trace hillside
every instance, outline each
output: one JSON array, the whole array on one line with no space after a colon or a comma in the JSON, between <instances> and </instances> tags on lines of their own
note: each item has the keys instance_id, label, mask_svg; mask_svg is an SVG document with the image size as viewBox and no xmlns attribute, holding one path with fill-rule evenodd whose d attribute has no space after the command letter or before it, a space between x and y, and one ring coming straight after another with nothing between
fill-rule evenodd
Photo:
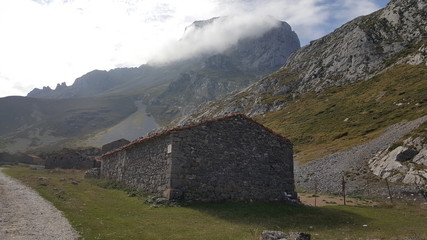
<instances>
[{"instance_id":1,"label":"hillside","mask_svg":"<svg viewBox=\"0 0 427 240\"><path fill-rule=\"evenodd\" d=\"M159 125L167 125L174 119L183 115L203 103L219 99L256 81L262 76L280 68L286 61L290 54L300 48L298 37L288 24L269 17L261 17L255 22L245 22L245 18L230 16L201 21L197 21L188 27L182 39L173 45L173 52L168 59L152 61L137 68L120 68L107 71L94 70L76 79L73 85L60 84L54 89L47 87L32 90L26 98L0 98L0 110L3 114L0 127L0 135L3 139L0 143L0 151L14 152L58 147L99 146L115 139L124 138L131 140L145 135ZM222 48L218 49L209 45L196 53L184 55L177 54L182 50L176 47L195 46L203 46L207 32L211 35L223 29L234 32L227 43L217 42ZM239 21L239 26L232 25Z\"/></svg>"},{"instance_id":2,"label":"hillside","mask_svg":"<svg viewBox=\"0 0 427 240\"><path fill-rule=\"evenodd\" d=\"M427 114L427 74L426 57L427 53L426 26L427 4L411 0L391 1L387 7L372 14L354 19L328 35L311 43L293 54L281 69L235 94L218 101L203 106L188 117L180 120L178 125L235 112L244 112L276 131L290 138L295 145L298 160L303 162L344 150L378 136L386 127L404 120L412 120Z\"/></svg>"},{"instance_id":3,"label":"hillside","mask_svg":"<svg viewBox=\"0 0 427 240\"><path fill-rule=\"evenodd\" d=\"M40 89L35 89L28 94L29 97L44 98L75 98L114 95L136 95L143 99L148 111L152 114L160 124L165 125L177 117L181 117L199 105L208 101L217 100L234 91L239 90L258 80L262 76L270 73L280 68L291 54L300 48L300 43L297 35L286 22L282 22L269 17L261 17L252 31L243 31L239 29L232 29L234 22L241 22L246 19L236 16L214 18L203 21L197 21L186 28L186 32L177 44L168 59L155 59L137 68L124 68L107 71L95 70L79 78L70 87L59 83L54 90L47 87ZM199 45L204 46L204 41L213 41L204 39L205 35L220 32L222 28L234 32L229 36L234 42L224 38L223 43L208 45L201 50L196 51ZM183 50L175 48L184 48L193 44L196 52L182 56L179 53ZM248 28L243 22L242 27Z\"/></svg>"},{"instance_id":4,"label":"hillside","mask_svg":"<svg viewBox=\"0 0 427 240\"><path fill-rule=\"evenodd\" d=\"M43 148L47 150L55 149L60 144L78 142L90 132L96 132L109 127L113 126L137 110L134 104L135 100L131 97L112 97L92 98L70 99L39 99L24 97L7 97L0 99L0 133L2 137L0 141L0 150L10 152L25 151Z\"/></svg>"}]
</instances>

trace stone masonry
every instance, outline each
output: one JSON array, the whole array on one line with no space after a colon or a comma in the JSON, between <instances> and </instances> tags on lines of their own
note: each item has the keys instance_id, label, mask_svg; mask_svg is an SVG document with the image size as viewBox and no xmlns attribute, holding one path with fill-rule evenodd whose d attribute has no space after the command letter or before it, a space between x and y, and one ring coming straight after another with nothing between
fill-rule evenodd
<instances>
[{"instance_id":1,"label":"stone masonry","mask_svg":"<svg viewBox=\"0 0 427 240\"><path fill-rule=\"evenodd\" d=\"M50 153L43 156L41 156L45 161L45 165L46 169L62 168L65 169L88 169L96 167L99 167L99 163L96 160L96 156L99 156L101 152L100 149L94 148L89 148L87 149L82 149L78 150L70 149L62 149L61 151L57 152Z\"/></svg>"},{"instance_id":2,"label":"stone masonry","mask_svg":"<svg viewBox=\"0 0 427 240\"><path fill-rule=\"evenodd\" d=\"M102 155L101 178L111 179L153 194L162 195L170 200L220 201L225 200L248 201L268 201L287 200L296 198L294 183L292 145L289 141L243 115L237 114L187 127L174 129L141 139L113 152Z\"/></svg>"}]
</instances>

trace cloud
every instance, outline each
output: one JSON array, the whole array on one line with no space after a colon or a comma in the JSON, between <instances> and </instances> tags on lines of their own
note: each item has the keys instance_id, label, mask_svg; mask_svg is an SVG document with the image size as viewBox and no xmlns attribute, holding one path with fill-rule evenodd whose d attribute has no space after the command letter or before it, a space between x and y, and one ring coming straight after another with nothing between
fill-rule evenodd
<instances>
[{"instance_id":1,"label":"cloud","mask_svg":"<svg viewBox=\"0 0 427 240\"><path fill-rule=\"evenodd\" d=\"M221 53L237 43L240 39L256 37L260 36L272 28L279 26L279 21L271 17L251 15L234 15L232 16L223 17L213 19L212 23L206 25L202 27L197 26L193 24L187 27L184 35L181 40L172 42L170 43L154 55L150 62L151 63L166 63L198 56L207 53Z\"/></svg>"}]
</instances>

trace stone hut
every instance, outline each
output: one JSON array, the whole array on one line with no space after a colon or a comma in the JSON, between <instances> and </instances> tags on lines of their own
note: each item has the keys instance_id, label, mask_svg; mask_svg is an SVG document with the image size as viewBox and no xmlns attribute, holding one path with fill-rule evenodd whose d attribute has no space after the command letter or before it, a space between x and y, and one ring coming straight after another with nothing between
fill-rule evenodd
<instances>
[{"instance_id":1,"label":"stone hut","mask_svg":"<svg viewBox=\"0 0 427 240\"><path fill-rule=\"evenodd\" d=\"M64 148L61 151L48 154L41 157L45 159L45 165L46 169L62 168L63 169L88 169L96 167L99 167L99 163L96 160L96 156L99 156L101 152L100 149L94 148L83 149L77 150Z\"/></svg>"},{"instance_id":2,"label":"stone hut","mask_svg":"<svg viewBox=\"0 0 427 240\"><path fill-rule=\"evenodd\" d=\"M296 198L293 168L293 152L291 142L244 115L232 115L191 126L169 130L144 138L135 141L115 151L104 154L101 158L101 178L111 179L132 187L173 200L219 201L228 200L245 201L249 200L260 201L274 201L287 200Z\"/></svg>"}]
</instances>

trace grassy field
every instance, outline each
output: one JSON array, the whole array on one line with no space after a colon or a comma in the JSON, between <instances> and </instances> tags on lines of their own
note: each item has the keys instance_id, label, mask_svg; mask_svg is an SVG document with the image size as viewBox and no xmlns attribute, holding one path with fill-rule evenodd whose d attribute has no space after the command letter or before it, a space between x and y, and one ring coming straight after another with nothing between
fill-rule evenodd
<instances>
[{"instance_id":1,"label":"grassy field","mask_svg":"<svg viewBox=\"0 0 427 240\"><path fill-rule=\"evenodd\" d=\"M156 208L151 208L152 204L147 204L144 197L132 197L124 190L104 188L107 186L112 186L98 180L88 180L83 178L83 172L75 170L31 170L23 166L9 168L4 171L35 189L45 198L50 201L65 214L75 228L86 239L234 239L256 239L262 230L299 231L311 233L314 239L400 239L407 237L414 239L427 239L427 207L401 205L377 207L357 206L331 206L318 208L302 206L295 206L279 203L195 203L178 206L160 206Z\"/></svg>"}]
</instances>

